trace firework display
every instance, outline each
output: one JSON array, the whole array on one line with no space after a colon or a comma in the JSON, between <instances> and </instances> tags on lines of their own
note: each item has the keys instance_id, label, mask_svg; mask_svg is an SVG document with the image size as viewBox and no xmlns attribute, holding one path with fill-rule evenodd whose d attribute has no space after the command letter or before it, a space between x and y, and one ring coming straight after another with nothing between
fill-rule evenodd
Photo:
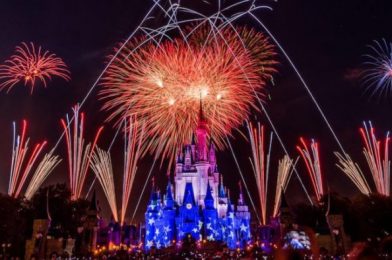
<instances>
[{"instance_id":1,"label":"firework display","mask_svg":"<svg viewBox=\"0 0 392 260\"><path fill-rule=\"evenodd\" d=\"M268 184L270 157L272 138L272 133L271 135L269 149L266 155L265 148L265 144L264 127L259 124L255 127L250 123L248 123L249 136L252 149L252 158L251 162L257 185L259 195L260 205L262 216L261 220L262 224L266 224L267 218L267 206Z\"/></svg>"},{"instance_id":2,"label":"firework display","mask_svg":"<svg viewBox=\"0 0 392 260\"><path fill-rule=\"evenodd\" d=\"M71 120L67 115L65 120L61 118L61 123L64 129L67 150L68 168L70 187L72 195L72 199L76 200L80 198L93 153L100 135L104 127L99 128L93 142L86 145L84 137L85 114L79 112L79 105L73 106L73 116Z\"/></svg>"},{"instance_id":3,"label":"firework display","mask_svg":"<svg viewBox=\"0 0 392 260\"><path fill-rule=\"evenodd\" d=\"M144 134L144 124L142 125L135 119L130 118L126 123L126 128L124 132L125 145L124 146L125 151L124 154L124 164L123 187L122 197L121 214L121 224L124 223L127 210L132 189L134 182L137 169L137 163L140 157L142 142ZM140 134L139 138L136 137Z\"/></svg>"},{"instance_id":4,"label":"firework display","mask_svg":"<svg viewBox=\"0 0 392 260\"><path fill-rule=\"evenodd\" d=\"M309 145L302 136L300 139L300 145L297 146L297 150L298 150L306 166L307 171L309 176L311 180L312 186L318 202L321 198L325 193L324 188L323 178L321 170L319 154L319 147L317 142L312 139L310 143L310 150Z\"/></svg>"},{"instance_id":5,"label":"firework display","mask_svg":"<svg viewBox=\"0 0 392 260\"><path fill-rule=\"evenodd\" d=\"M0 232L1 256L6 259L93 258L151 258L162 259L187 258L258 259L262 258L293 259L361 258L368 255L372 258L391 258L392 227L390 223L392 204L391 194L390 125L388 117L391 105L386 99L392 97L392 45L388 33L380 36L388 18L374 3L368 8L355 8L352 13L346 5L312 5L303 10L313 10L309 18L303 19L301 10L303 3L264 3L260 0L232 0L172 1L153 0L143 17L129 17L128 12L145 8L146 3L122 3L122 11L115 5L104 11L100 5L86 5L91 15L66 17L67 12L58 12L59 4L43 5L39 12L26 3L14 15L12 1L4 5L4 16L0 73L0 125L13 124L13 132L0 135L1 153L6 160L0 164L0 170L10 171L0 181L5 188L0 197ZM300 57L310 57L303 65L317 58L317 65L306 70L315 85L314 94L288 52ZM387 131L380 137L371 121L364 121L355 140L352 125L363 118L370 118ZM273 8L295 20L288 23L274 24L277 18L262 17ZM54 92L45 88L57 82L71 86ZM327 10L316 23L309 23L323 7ZM366 97L383 102L362 102L360 84ZM28 132L28 121L22 118L33 119L38 126ZM318 136L319 140L303 138L304 134ZM41 133L46 135L42 141L34 142ZM57 15L61 23L49 23ZM339 28L339 33L331 35L331 28ZM380 38L365 46L375 35ZM359 63L364 46L367 51ZM75 69L72 83L70 67ZM333 18L339 13L338 24ZM330 49L320 48L320 42ZM108 129L103 135L103 123Z\"/></svg>"},{"instance_id":6,"label":"firework display","mask_svg":"<svg viewBox=\"0 0 392 260\"><path fill-rule=\"evenodd\" d=\"M13 125L14 130L13 135L12 156L9 185L8 190L8 194L16 198L20 195L22 189L37 159L45 146L47 142L45 141L41 143L36 144L33 150L30 155L28 155L30 138L26 137L27 125L27 121L23 120L22 132L20 135L16 135L16 126L15 121Z\"/></svg>"},{"instance_id":7,"label":"firework display","mask_svg":"<svg viewBox=\"0 0 392 260\"><path fill-rule=\"evenodd\" d=\"M42 185L47 178L51 173L58 165L61 161L62 160L58 157L60 156L53 155L52 152L48 153L47 153L38 165L30 181L26 190L25 195L26 199L31 200L31 199L36 192Z\"/></svg>"},{"instance_id":8,"label":"firework display","mask_svg":"<svg viewBox=\"0 0 392 260\"><path fill-rule=\"evenodd\" d=\"M98 179L104 192L109 204L111 211L113 217L116 222L118 221L118 215L115 188L113 174L112 163L110 153L98 148L93 152L91 167Z\"/></svg>"},{"instance_id":9,"label":"firework display","mask_svg":"<svg viewBox=\"0 0 392 260\"><path fill-rule=\"evenodd\" d=\"M273 217L277 217L279 213L279 208L281 204L281 200L284 193L287 187L294 167L295 167L295 162L294 164L292 159L291 159L286 155L279 161L277 177L277 181L275 193L275 199L273 211Z\"/></svg>"},{"instance_id":10,"label":"firework display","mask_svg":"<svg viewBox=\"0 0 392 260\"><path fill-rule=\"evenodd\" d=\"M375 134L375 130L370 121L368 126L364 121L362 129L360 127L360 132L365 145L363 151L376 187L378 193L386 196L390 196L390 186L391 182L390 175L389 144L390 139L389 132L387 133L384 141L382 142L378 140ZM384 149L382 149L382 144L383 146Z\"/></svg>"},{"instance_id":11,"label":"firework display","mask_svg":"<svg viewBox=\"0 0 392 260\"><path fill-rule=\"evenodd\" d=\"M370 53L365 55L364 54L365 61L363 62L364 68L362 75L362 79L365 86L365 90L369 93L370 96L387 97L391 97L392 85L392 44L388 42L384 39L380 41L374 41L373 45L369 45Z\"/></svg>"},{"instance_id":12,"label":"firework display","mask_svg":"<svg viewBox=\"0 0 392 260\"><path fill-rule=\"evenodd\" d=\"M350 178L350 179L363 194L368 195L372 192L371 191L367 181L363 173L358 164L354 162L348 154L343 155L337 152L335 152L335 154L338 159L337 167Z\"/></svg>"},{"instance_id":13,"label":"firework display","mask_svg":"<svg viewBox=\"0 0 392 260\"><path fill-rule=\"evenodd\" d=\"M41 46L36 47L32 42L28 43L23 42L15 48L15 54L13 55L0 66L0 90L7 90L8 93L15 85L21 83L30 88L30 92L32 93L38 81L42 83L46 88L47 84L47 81L55 77L59 77L70 81L70 74L68 68L61 58L57 57L55 54L42 50Z\"/></svg>"},{"instance_id":14,"label":"firework display","mask_svg":"<svg viewBox=\"0 0 392 260\"><path fill-rule=\"evenodd\" d=\"M146 126L145 132L148 137L148 141L142 145L144 149L166 157L173 157L177 147L189 141L196 127L199 113L200 102L203 102L203 111L210 124L210 132L219 148L223 146L223 138L246 119L257 95L262 95L263 87L275 71L275 52L273 46L268 43L268 39L262 34L243 28L239 29L241 38L237 37L236 31L227 29L218 32L210 31L210 39L205 35L207 30L203 27L190 34L188 41L178 39L163 42L158 45L151 43L142 44L143 38L139 41L131 41L120 51L116 49L119 53L108 69L102 81L103 87L99 94L104 101L103 109L110 112L109 120L115 119L118 125L126 117L132 116L144 121Z\"/></svg>"}]
</instances>

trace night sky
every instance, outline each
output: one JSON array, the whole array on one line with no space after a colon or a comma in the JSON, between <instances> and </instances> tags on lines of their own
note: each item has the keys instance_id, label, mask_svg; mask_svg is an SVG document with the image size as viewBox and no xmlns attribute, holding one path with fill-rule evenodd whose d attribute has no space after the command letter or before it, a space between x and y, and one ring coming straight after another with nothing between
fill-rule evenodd
<instances>
[{"instance_id":1,"label":"night sky","mask_svg":"<svg viewBox=\"0 0 392 260\"><path fill-rule=\"evenodd\" d=\"M6 193L11 158L12 120L20 123L23 118L29 119L29 133L33 142L47 139L52 147L61 135L60 118L70 111L71 106L82 100L104 67L106 59L115 44L125 39L135 28L154 2L145 0L111 1L83 0L61 1L43 0L39 1L2 1L0 8L0 61L7 59L19 43L31 41L61 56L70 69L72 79L69 83L61 79L53 79L46 89L39 85L31 96L29 89L21 85L15 86L8 94L0 92L0 191ZM257 13L293 59L331 123L347 152L361 165L364 172L368 173L362 151L358 128L364 120L372 120L380 136L392 128L391 112L392 102L386 98L380 101L372 100L365 94L358 77L364 53L368 52L366 45L381 39L392 40L390 17L392 13L392 4L390 0L332 0L326 1L282 0L277 2L263 1L275 10ZM335 159L332 153L338 149L337 145L307 93L285 59L281 54L279 72L275 77L275 86L269 86L267 90L271 97L265 104L290 154L297 156L295 146L300 136L317 139L320 143L322 168L327 178L329 189L348 196L354 195L358 191L334 165ZM100 111L101 103L97 98L97 91L93 91L83 108L87 115L87 140L91 141L98 125L103 124L106 114ZM237 183L240 178L230 153L225 151L218 153L218 168L223 174L227 185L232 191L233 199L237 199ZM233 143L241 165L256 200L256 191L249 164L250 146L237 134ZM141 163L130 202L130 208L132 212L137 198L145 181L151 159L147 156ZM121 188L122 150L122 141L117 139L112 154L117 187ZM297 180L293 178L287 191L288 203L306 201ZM65 158L46 183L66 182ZM100 147L106 150L115 132L110 124L106 124ZM271 172L275 177L277 166L277 160L283 156L283 152L275 138ZM165 169L156 168L154 172L162 189L166 185ZM100 188L96 185L104 212L108 214L107 205ZM149 194L149 189L137 214L140 220L145 209L145 202ZM301 161L299 167L300 175L311 189ZM56 153L65 156L65 145L62 141ZM193 0L193 5L199 5L207 11L207 6L203 1ZM267 125L268 124L262 114L252 115ZM250 20L242 19L239 24L255 26ZM91 184L92 176L91 172L86 184Z\"/></svg>"}]
</instances>

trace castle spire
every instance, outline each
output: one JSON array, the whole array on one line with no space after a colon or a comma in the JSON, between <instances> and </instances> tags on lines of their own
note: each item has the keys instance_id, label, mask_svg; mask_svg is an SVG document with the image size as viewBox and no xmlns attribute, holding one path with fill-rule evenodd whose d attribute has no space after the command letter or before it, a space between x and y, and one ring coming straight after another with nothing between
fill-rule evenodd
<instances>
[{"instance_id":1,"label":"castle spire","mask_svg":"<svg viewBox=\"0 0 392 260\"><path fill-rule=\"evenodd\" d=\"M200 99L199 114L199 119L200 121L204 121L204 117L202 103L202 95L200 91L200 97L199 101Z\"/></svg>"},{"instance_id":2,"label":"castle spire","mask_svg":"<svg viewBox=\"0 0 392 260\"><path fill-rule=\"evenodd\" d=\"M185 148L185 156L184 163L186 167L190 167L192 163L192 151L190 146L188 145L186 145Z\"/></svg>"},{"instance_id":3,"label":"castle spire","mask_svg":"<svg viewBox=\"0 0 392 260\"><path fill-rule=\"evenodd\" d=\"M200 96L200 103L199 118L196 130L197 140L197 157L198 161L206 161L207 159L208 148L207 147L207 131L208 133L207 125L207 121L205 120L202 105L202 101Z\"/></svg>"},{"instance_id":4,"label":"castle spire","mask_svg":"<svg viewBox=\"0 0 392 260\"><path fill-rule=\"evenodd\" d=\"M172 193L172 189L170 179L170 175L168 175L168 183L166 188L165 201L165 206L168 208L173 208L174 204L174 201Z\"/></svg>"},{"instance_id":5,"label":"castle spire","mask_svg":"<svg viewBox=\"0 0 392 260\"><path fill-rule=\"evenodd\" d=\"M191 145L193 146L196 145L195 135L196 134L192 133L191 141Z\"/></svg>"},{"instance_id":6,"label":"castle spire","mask_svg":"<svg viewBox=\"0 0 392 260\"><path fill-rule=\"evenodd\" d=\"M243 205L245 204L243 194L242 185L240 180L238 183L239 187L240 195L239 193L238 205Z\"/></svg>"},{"instance_id":7,"label":"castle spire","mask_svg":"<svg viewBox=\"0 0 392 260\"><path fill-rule=\"evenodd\" d=\"M207 189L206 193L205 200L213 200L211 188L208 180L207 185Z\"/></svg>"},{"instance_id":8,"label":"castle spire","mask_svg":"<svg viewBox=\"0 0 392 260\"><path fill-rule=\"evenodd\" d=\"M208 158L210 163L212 167L212 171L215 172L216 170L216 159L215 146L212 138L210 138L209 153L209 158Z\"/></svg>"},{"instance_id":9,"label":"castle spire","mask_svg":"<svg viewBox=\"0 0 392 260\"><path fill-rule=\"evenodd\" d=\"M151 190L151 196L150 194L149 204L154 205L155 205L158 198L158 197L155 185L155 177L153 176L151 180L152 185Z\"/></svg>"},{"instance_id":10,"label":"castle spire","mask_svg":"<svg viewBox=\"0 0 392 260\"><path fill-rule=\"evenodd\" d=\"M183 204L187 204L196 205L194 197L193 186L192 188L192 183L188 182L190 183L186 183L184 195Z\"/></svg>"},{"instance_id":11,"label":"castle spire","mask_svg":"<svg viewBox=\"0 0 392 260\"><path fill-rule=\"evenodd\" d=\"M206 195L204 201L205 207L208 208L214 208L214 199L212 195L211 186L210 188L209 180L207 183L207 188Z\"/></svg>"},{"instance_id":12,"label":"castle spire","mask_svg":"<svg viewBox=\"0 0 392 260\"><path fill-rule=\"evenodd\" d=\"M224 189L223 182L223 176L224 175L220 174L220 179L219 188L219 192L218 194L220 198L225 198L226 196L225 187Z\"/></svg>"}]
</instances>

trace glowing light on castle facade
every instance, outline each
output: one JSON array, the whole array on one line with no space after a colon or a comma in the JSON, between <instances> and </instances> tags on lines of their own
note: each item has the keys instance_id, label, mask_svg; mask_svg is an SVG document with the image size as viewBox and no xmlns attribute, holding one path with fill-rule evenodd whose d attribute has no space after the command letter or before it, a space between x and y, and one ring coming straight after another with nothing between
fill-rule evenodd
<instances>
[{"instance_id":1,"label":"glowing light on castle facade","mask_svg":"<svg viewBox=\"0 0 392 260\"><path fill-rule=\"evenodd\" d=\"M183 239L191 237L196 241L206 240L224 242L230 249L243 248L250 242L250 213L246 204L241 190L236 208L231 202L229 194L223 184L223 176L218 170L213 141L207 142L208 128L207 122L200 110L200 116L196 132L196 138L192 138L191 144L184 145L177 158L174 176L174 187L169 181L165 191L162 195L154 185L145 215L145 225L146 229L145 242L146 249L167 247L172 245L181 246Z\"/></svg>"}]
</instances>

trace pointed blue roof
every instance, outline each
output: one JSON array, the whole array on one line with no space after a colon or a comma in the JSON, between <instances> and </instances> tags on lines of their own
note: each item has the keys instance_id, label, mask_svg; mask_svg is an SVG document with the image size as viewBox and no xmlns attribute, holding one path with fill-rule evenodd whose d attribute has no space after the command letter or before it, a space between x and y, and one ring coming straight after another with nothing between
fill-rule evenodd
<instances>
[{"instance_id":1,"label":"pointed blue roof","mask_svg":"<svg viewBox=\"0 0 392 260\"><path fill-rule=\"evenodd\" d=\"M226 193L223 185L223 179L222 175L221 175L219 187L219 191L218 195L220 198L224 198L226 197Z\"/></svg>"},{"instance_id":2,"label":"pointed blue roof","mask_svg":"<svg viewBox=\"0 0 392 260\"><path fill-rule=\"evenodd\" d=\"M154 182L153 185L151 193L149 200L148 206L148 210L155 210L159 203L158 202L160 198L159 196L159 192L155 187ZM150 207L150 205L153 205L153 207Z\"/></svg>"},{"instance_id":3,"label":"pointed blue roof","mask_svg":"<svg viewBox=\"0 0 392 260\"><path fill-rule=\"evenodd\" d=\"M192 183L186 183L185 189L184 196L183 204L187 204L189 203L193 205L197 204L195 202L193 188Z\"/></svg>"},{"instance_id":4,"label":"pointed blue roof","mask_svg":"<svg viewBox=\"0 0 392 260\"><path fill-rule=\"evenodd\" d=\"M228 216L228 213L234 212L233 206L229 198L228 203L227 214Z\"/></svg>"},{"instance_id":5,"label":"pointed blue roof","mask_svg":"<svg viewBox=\"0 0 392 260\"><path fill-rule=\"evenodd\" d=\"M173 200L172 192L171 188L171 184L169 181L166 189L166 200Z\"/></svg>"},{"instance_id":6,"label":"pointed blue roof","mask_svg":"<svg viewBox=\"0 0 392 260\"><path fill-rule=\"evenodd\" d=\"M204 200L205 208L212 209L214 208L214 197L213 199L211 188L209 184L209 180L207 184L207 189L205 198Z\"/></svg>"},{"instance_id":7,"label":"pointed blue roof","mask_svg":"<svg viewBox=\"0 0 392 260\"><path fill-rule=\"evenodd\" d=\"M205 201L212 201L214 200L212 194L211 188L209 184L209 180L207 184L207 189L205 199Z\"/></svg>"},{"instance_id":8,"label":"pointed blue roof","mask_svg":"<svg viewBox=\"0 0 392 260\"><path fill-rule=\"evenodd\" d=\"M227 209L227 213L233 212L234 210L233 211L233 206L231 202L230 194L230 190L228 190L227 203L228 207Z\"/></svg>"}]
</instances>

